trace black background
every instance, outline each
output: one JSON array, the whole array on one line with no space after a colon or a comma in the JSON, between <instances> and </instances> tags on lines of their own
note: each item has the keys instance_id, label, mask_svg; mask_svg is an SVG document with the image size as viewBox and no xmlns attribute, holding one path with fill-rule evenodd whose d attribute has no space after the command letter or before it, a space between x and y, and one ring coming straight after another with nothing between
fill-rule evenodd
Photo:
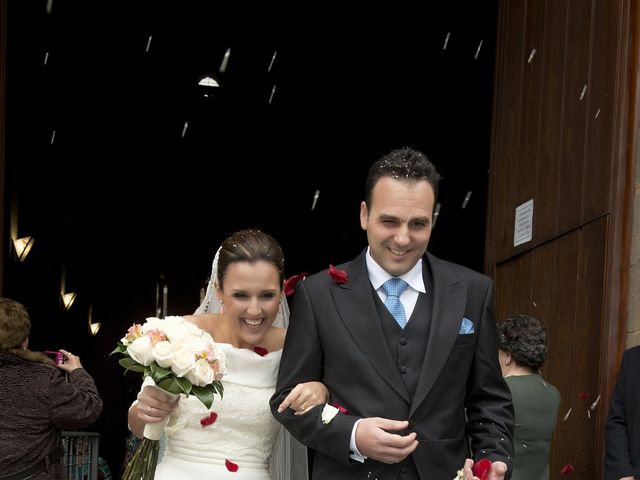
<instances>
[{"instance_id":1,"label":"black background","mask_svg":"<svg viewBox=\"0 0 640 480\"><path fill-rule=\"evenodd\" d=\"M110 353L131 323L154 315L157 283L162 274L168 284L168 314L186 314L195 310L217 246L231 231L258 226L279 239L287 257L286 273L313 272L353 258L367 243L357 219L368 165L393 148L409 146L425 151L443 175L439 199L441 209L429 248L435 255L482 271L490 135L496 12L494 2L432 2L415 11L398 5L374 11L369 7L349 10L327 4L287 9L250 6L222 7L214 2L89 2L54 0L48 14L46 1L10 0L8 14L6 173L6 201L18 219L18 234L35 236L34 249L23 264L9 258L4 270L5 295L25 303L33 318L31 348L38 350L65 348L81 355L84 366L94 375L105 404L103 418L88 429L102 433L100 452L118 478L126 434L126 410L139 385L137 376L124 373ZM63 270L67 290L79 293L70 311L61 309L59 293ZM204 75L215 75L222 85L210 96L197 82ZM103 323L97 337L88 335L87 322L90 305L94 322ZM225 73L218 72L226 49L232 49ZM315 209L311 210L315 190L321 191ZM461 207L468 191L473 192L465 208Z\"/></svg>"}]
</instances>

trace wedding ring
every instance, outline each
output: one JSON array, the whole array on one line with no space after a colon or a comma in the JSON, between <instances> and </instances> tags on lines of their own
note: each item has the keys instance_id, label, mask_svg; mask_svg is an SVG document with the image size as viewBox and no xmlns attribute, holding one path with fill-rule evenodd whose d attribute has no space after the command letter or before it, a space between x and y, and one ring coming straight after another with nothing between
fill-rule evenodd
<instances>
[{"instance_id":1,"label":"wedding ring","mask_svg":"<svg viewBox=\"0 0 640 480\"><path fill-rule=\"evenodd\" d=\"M148 406L147 411L147 415L150 415L152 407L150 406Z\"/></svg>"},{"instance_id":2,"label":"wedding ring","mask_svg":"<svg viewBox=\"0 0 640 480\"><path fill-rule=\"evenodd\" d=\"M306 409L304 405L301 405L298 410L300 412L302 412L306 410Z\"/></svg>"}]
</instances>

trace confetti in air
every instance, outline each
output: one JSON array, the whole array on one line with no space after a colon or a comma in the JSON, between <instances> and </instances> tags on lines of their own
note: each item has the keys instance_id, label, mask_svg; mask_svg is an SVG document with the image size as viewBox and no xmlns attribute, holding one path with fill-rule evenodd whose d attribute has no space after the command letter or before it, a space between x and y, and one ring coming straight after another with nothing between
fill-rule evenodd
<instances>
[{"instance_id":1,"label":"confetti in air","mask_svg":"<svg viewBox=\"0 0 640 480\"><path fill-rule=\"evenodd\" d=\"M53 0L47 0L46 7L46 12L47 14L51 14L53 4Z\"/></svg>"},{"instance_id":2,"label":"confetti in air","mask_svg":"<svg viewBox=\"0 0 640 480\"><path fill-rule=\"evenodd\" d=\"M537 307L537 304L534 300L532 303L534 307Z\"/></svg>"},{"instance_id":3,"label":"confetti in air","mask_svg":"<svg viewBox=\"0 0 640 480\"><path fill-rule=\"evenodd\" d=\"M275 61L277 55L277 51L274 51L273 55L268 68L268 72L270 72L272 68Z\"/></svg>"},{"instance_id":4,"label":"confetti in air","mask_svg":"<svg viewBox=\"0 0 640 480\"><path fill-rule=\"evenodd\" d=\"M276 90L276 86L274 83L274 85L271 92L269 99L269 105L271 105L273 100L274 95Z\"/></svg>"},{"instance_id":5,"label":"confetti in air","mask_svg":"<svg viewBox=\"0 0 640 480\"><path fill-rule=\"evenodd\" d=\"M563 418L563 421L566 421L569 417L571 413L572 409L573 408L569 408L569 409L566 413Z\"/></svg>"},{"instance_id":6,"label":"confetti in air","mask_svg":"<svg viewBox=\"0 0 640 480\"><path fill-rule=\"evenodd\" d=\"M320 194L320 190L318 188L315 192L312 203L311 210L313 211L315 208Z\"/></svg>"},{"instance_id":7,"label":"confetti in air","mask_svg":"<svg viewBox=\"0 0 640 480\"><path fill-rule=\"evenodd\" d=\"M433 217L433 227L435 227L436 222L440 212L441 206L442 205L438 202L435 207Z\"/></svg>"},{"instance_id":8,"label":"confetti in air","mask_svg":"<svg viewBox=\"0 0 640 480\"><path fill-rule=\"evenodd\" d=\"M536 51L535 47L534 49L531 50L528 60L528 63L531 63L535 55Z\"/></svg>"},{"instance_id":9,"label":"confetti in air","mask_svg":"<svg viewBox=\"0 0 640 480\"><path fill-rule=\"evenodd\" d=\"M477 50L474 57L477 61L483 42L483 40L481 40L477 48Z\"/></svg>"},{"instance_id":10,"label":"confetti in air","mask_svg":"<svg viewBox=\"0 0 640 480\"><path fill-rule=\"evenodd\" d=\"M472 191L468 191L463 201L461 209L465 209L467 205L472 194Z\"/></svg>"},{"instance_id":11,"label":"confetti in air","mask_svg":"<svg viewBox=\"0 0 640 480\"><path fill-rule=\"evenodd\" d=\"M49 52L45 52L44 63L45 67L47 64L49 56Z\"/></svg>"},{"instance_id":12,"label":"confetti in air","mask_svg":"<svg viewBox=\"0 0 640 480\"><path fill-rule=\"evenodd\" d=\"M50 139L50 144L53 144L55 140L56 131L54 129L52 132L51 141Z\"/></svg>"},{"instance_id":13,"label":"confetti in air","mask_svg":"<svg viewBox=\"0 0 640 480\"><path fill-rule=\"evenodd\" d=\"M587 90L587 86L586 84L584 85L579 98L580 100L584 100L583 99Z\"/></svg>"},{"instance_id":14,"label":"confetti in air","mask_svg":"<svg viewBox=\"0 0 640 480\"><path fill-rule=\"evenodd\" d=\"M184 138L188 127L188 121L185 121L182 132L182 138Z\"/></svg>"},{"instance_id":15,"label":"confetti in air","mask_svg":"<svg viewBox=\"0 0 640 480\"><path fill-rule=\"evenodd\" d=\"M592 404L591 403L590 410L594 410L597 406L600 400L601 396L601 394L600 393Z\"/></svg>"},{"instance_id":16,"label":"confetti in air","mask_svg":"<svg viewBox=\"0 0 640 480\"><path fill-rule=\"evenodd\" d=\"M450 36L450 32L448 32L445 39L443 47L443 50L446 50L447 48L448 43Z\"/></svg>"},{"instance_id":17,"label":"confetti in air","mask_svg":"<svg viewBox=\"0 0 640 480\"><path fill-rule=\"evenodd\" d=\"M145 51L147 53L149 52L152 40L152 35L149 35L146 46Z\"/></svg>"},{"instance_id":18,"label":"confetti in air","mask_svg":"<svg viewBox=\"0 0 640 480\"><path fill-rule=\"evenodd\" d=\"M597 119L600 113L600 109L598 109L594 117L594 119Z\"/></svg>"},{"instance_id":19,"label":"confetti in air","mask_svg":"<svg viewBox=\"0 0 640 480\"><path fill-rule=\"evenodd\" d=\"M231 50L230 46L226 51L220 66L219 71L220 73L224 73L226 71L230 55Z\"/></svg>"}]
</instances>

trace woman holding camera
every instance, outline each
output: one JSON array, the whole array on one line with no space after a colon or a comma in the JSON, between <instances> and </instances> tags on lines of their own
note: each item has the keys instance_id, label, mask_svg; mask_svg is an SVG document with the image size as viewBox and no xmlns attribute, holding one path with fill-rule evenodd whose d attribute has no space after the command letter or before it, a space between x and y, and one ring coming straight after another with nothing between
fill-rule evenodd
<instances>
[{"instance_id":1,"label":"woman holding camera","mask_svg":"<svg viewBox=\"0 0 640 480\"><path fill-rule=\"evenodd\" d=\"M31 323L24 305L7 298L0 298L0 405L0 479L23 480L56 480L65 478L62 458L63 448L60 431L84 428L96 420L102 412L102 401L92 378L82 367L80 358L62 349L62 362L57 365L43 353L27 350Z\"/></svg>"}]
</instances>

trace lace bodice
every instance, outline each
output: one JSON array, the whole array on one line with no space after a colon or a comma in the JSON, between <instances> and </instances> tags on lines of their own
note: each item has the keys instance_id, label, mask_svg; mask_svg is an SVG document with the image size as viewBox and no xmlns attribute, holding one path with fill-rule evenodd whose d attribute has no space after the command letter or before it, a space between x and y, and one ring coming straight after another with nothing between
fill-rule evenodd
<instances>
[{"instance_id":1,"label":"lace bodice","mask_svg":"<svg viewBox=\"0 0 640 480\"><path fill-rule=\"evenodd\" d=\"M250 350L236 348L228 344L219 344L226 354L227 373L223 379L224 393L222 400L216 395L211 409L207 410L195 396L186 397L182 395L178 406L172 415L166 428L167 442L165 456L178 458L186 461L224 465L227 460L238 465L239 469L245 468L267 468L272 449L279 429L279 424L272 415L269 406L269 400L274 392L281 352L272 352L262 356ZM211 411L218 415L215 422L203 427L201 420L210 417Z\"/></svg>"}]
</instances>

